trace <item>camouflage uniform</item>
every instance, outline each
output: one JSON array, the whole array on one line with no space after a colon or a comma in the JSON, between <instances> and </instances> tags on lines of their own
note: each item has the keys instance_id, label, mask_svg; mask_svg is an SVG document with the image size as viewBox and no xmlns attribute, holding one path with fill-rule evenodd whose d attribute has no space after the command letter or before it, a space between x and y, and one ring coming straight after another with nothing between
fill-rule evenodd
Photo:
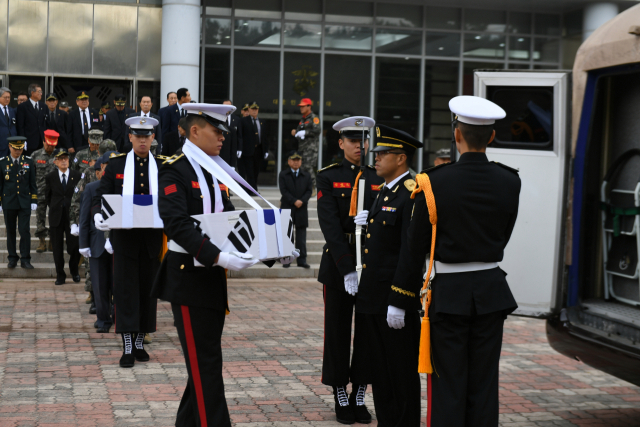
<instances>
[{"instance_id":1,"label":"camouflage uniform","mask_svg":"<svg viewBox=\"0 0 640 427\"><path fill-rule=\"evenodd\" d=\"M56 169L56 167L53 162L54 161L53 150L50 154L46 152L44 147L37 150L31 155L36 167L36 173L37 193L38 197L37 202L36 216L37 228L35 234L36 237L40 239L46 239L49 235L49 231L46 225L46 212L47 208L45 200L45 176Z\"/></svg>"},{"instance_id":2,"label":"camouflage uniform","mask_svg":"<svg viewBox=\"0 0 640 427\"><path fill-rule=\"evenodd\" d=\"M77 152L71 164L71 168L72 168L82 173L85 169L89 167L91 162L97 160L98 156L100 158L99 149L91 151L91 147L88 147L78 152ZM90 145L100 144L102 141L103 131L93 129L89 131L89 139Z\"/></svg>"},{"instance_id":3,"label":"camouflage uniform","mask_svg":"<svg viewBox=\"0 0 640 427\"><path fill-rule=\"evenodd\" d=\"M305 131L305 135L304 139L297 138L298 140L298 151L303 159L301 169L307 172L311 176L313 189L316 189L316 175L318 158L319 140L320 131L321 127L319 118L312 112L301 119L297 127L296 132L303 130Z\"/></svg>"},{"instance_id":4,"label":"camouflage uniform","mask_svg":"<svg viewBox=\"0 0 640 427\"><path fill-rule=\"evenodd\" d=\"M157 140L155 139L154 139L151 145L150 150L151 154L155 156L156 156L156 152L158 144Z\"/></svg>"}]
</instances>

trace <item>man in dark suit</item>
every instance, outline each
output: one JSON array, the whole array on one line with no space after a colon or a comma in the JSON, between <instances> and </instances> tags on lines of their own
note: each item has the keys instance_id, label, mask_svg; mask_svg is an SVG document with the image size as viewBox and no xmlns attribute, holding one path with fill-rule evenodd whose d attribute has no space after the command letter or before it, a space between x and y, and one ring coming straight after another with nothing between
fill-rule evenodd
<instances>
[{"instance_id":1,"label":"man in dark suit","mask_svg":"<svg viewBox=\"0 0 640 427\"><path fill-rule=\"evenodd\" d=\"M133 117L137 116L144 117L150 117L155 119L159 122L161 121L160 116L151 112L151 109L153 104L150 96L146 95L140 96L140 112L135 112L128 117ZM161 149L156 151L157 153L161 152L163 137L161 130L161 124L154 127L153 132L160 148ZM132 147L130 142L127 137L125 142L123 148L121 152L125 153L130 151ZM128 125L125 133L128 135L130 132Z\"/></svg>"},{"instance_id":2,"label":"man in dark suit","mask_svg":"<svg viewBox=\"0 0 640 427\"><path fill-rule=\"evenodd\" d=\"M42 101L42 88L37 84L32 84L28 86L29 100L19 105L16 112L17 124L17 129L18 135L26 137L27 139L25 147L25 155L30 156L31 153L43 146L45 125L45 118L44 113L46 108Z\"/></svg>"},{"instance_id":3,"label":"man in dark suit","mask_svg":"<svg viewBox=\"0 0 640 427\"><path fill-rule=\"evenodd\" d=\"M76 101L78 108L73 110L70 114L71 130L71 143L67 150L70 156L75 156L75 153L89 146L88 138L89 130L94 129L102 130L102 124L99 118L99 114L96 110L89 108L89 95L84 91L78 91Z\"/></svg>"},{"instance_id":4,"label":"man in dark suit","mask_svg":"<svg viewBox=\"0 0 640 427\"><path fill-rule=\"evenodd\" d=\"M45 130L55 130L59 135L58 140L58 144L61 147L68 148L70 143L68 135L70 129L69 116L67 113L57 108L58 102L58 96L54 93L49 93L46 98L47 111L45 113Z\"/></svg>"},{"instance_id":5,"label":"man in dark suit","mask_svg":"<svg viewBox=\"0 0 640 427\"><path fill-rule=\"evenodd\" d=\"M5 157L9 154L9 147L7 139L9 137L17 135L16 122L16 115L14 110L9 105L11 98L11 91L6 87L0 87L0 158Z\"/></svg>"},{"instance_id":6,"label":"man in dark suit","mask_svg":"<svg viewBox=\"0 0 640 427\"><path fill-rule=\"evenodd\" d=\"M80 255L78 251L78 238L70 233L69 210L75 187L81 178L80 172L69 169L69 155L65 148L56 148L54 164L58 168L45 177L45 197L46 203L49 208L49 226L57 277L55 284L60 285L65 284L66 274L64 270L64 241L66 237L67 252L70 256L69 261L69 269L74 282L80 282L80 276L78 270Z\"/></svg>"},{"instance_id":7,"label":"man in dark suit","mask_svg":"<svg viewBox=\"0 0 640 427\"><path fill-rule=\"evenodd\" d=\"M177 96L176 92L169 92L167 95L167 99L168 105L159 109L157 113L161 118L161 122L164 117L166 110L169 109L177 103Z\"/></svg>"},{"instance_id":8,"label":"man in dark suit","mask_svg":"<svg viewBox=\"0 0 640 427\"><path fill-rule=\"evenodd\" d=\"M239 116L231 114L227 117L227 126L231 132L223 132L225 139L219 156L229 165L237 169L237 165L238 161L237 152L241 150L242 144L242 131L241 120ZM232 100L226 100L222 102L225 105L232 105Z\"/></svg>"},{"instance_id":9,"label":"man in dark suit","mask_svg":"<svg viewBox=\"0 0 640 427\"><path fill-rule=\"evenodd\" d=\"M239 149L238 158L244 167L247 182L257 190L258 176L262 162L268 157L268 143L264 123L258 118L259 108L258 104L254 101L249 107L249 116L242 118L242 147Z\"/></svg>"},{"instance_id":10,"label":"man in dark suit","mask_svg":"<svg viewBox=\"0 0 640 427\"><path fill-rule=\"evenodd\" d=\"M97 160L93 167L98 180L87 184L80 198L79 227L79 253L90 260L91 284L93 292L97 318L96 326L99 333L108 333L112 325L111 310L112 275L111 256L105 248L106 241L104 232L96 229L91 213L92 200L99 185L102 174L108 163L110 153L107 153Z\"/></svg>"},{"instance_id":11,"label":"man in dark suit","mask_svg":"<svg viewBox=\"0 0 640 427\"><path fill-rule=\"evenodd\" d=\"M163 137L163 144L161 148L161 154L165 156L171 156L175 154L181 149L185 142L186 138L185 128L186 126L186 118L181 118L179 122L177 132L171 132Z\"/></svg>"},{"instance_id":12,"label":"man in dark suit","mask_svg":"<svg viewBox=\"0 0 640 427\"><path fill-rule=\"evenodd\" d=\"M106 117L103 123L104 139L111 139L115 141L118 151L122 153L130 151L131 147L128 140L128 130L125 121L130 117L136 115L136 112L132 109L126 106L126 99L125 95L117 95L114 102L115 108L108 111ZM128 144L128 150L124 149Z\"/></svg>"},{"instance_id":13,"label":"man in dark suit","mask_svg":"<svg viewBox=\"0 0 640 427\"><path fill-rule=\"evenodd\" d=\"M177 92L177 101L174 105L163 108L163 115L161 115L161 123L162 133L165 134L176 130L180 118L185 117L186 113L182 108L183 105L191 102L191 96L189 90L186 88L180 88Z\"/></svg>"},{"instance_id":14,"label":"man in dark suit","mask_svg":"<svg viewBox=\"0 0 640 427\"><path fill-rule=\"evenodd\" d=\"M307 254L306 245L306 233L308 225L308 202L312 193L312 183L310 175L301 169L302 158L298 152L292 150L288 157L288 168L280 172L279 179L279 187L281 194L281 209L291 209L291 215L296 230L295 237L295 248L301 252L296 264L300 267L310 268L306 261ZM284 264L283 267L288 268L291 264Z\"/></svg>"}]
</instances>

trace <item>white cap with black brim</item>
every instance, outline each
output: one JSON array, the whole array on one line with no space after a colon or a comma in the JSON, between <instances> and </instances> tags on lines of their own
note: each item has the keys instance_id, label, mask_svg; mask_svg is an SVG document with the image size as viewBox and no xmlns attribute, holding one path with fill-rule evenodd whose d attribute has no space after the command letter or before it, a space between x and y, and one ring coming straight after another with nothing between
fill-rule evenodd
<instances>
[{"instance_id":1,"label":"white cap with black brim","mask_svg":"<svg viewBox=\"0 0 640 427\"><path fill-rule=\"evenodd\" d=\"M195 103L186 103L182 107L188 115L198 115L204 119L213 126L223 131L228 132L230 131L227 125L227 117L235 111L236 107L231 105L219 104Z\"/></svg>"}]
</instances>

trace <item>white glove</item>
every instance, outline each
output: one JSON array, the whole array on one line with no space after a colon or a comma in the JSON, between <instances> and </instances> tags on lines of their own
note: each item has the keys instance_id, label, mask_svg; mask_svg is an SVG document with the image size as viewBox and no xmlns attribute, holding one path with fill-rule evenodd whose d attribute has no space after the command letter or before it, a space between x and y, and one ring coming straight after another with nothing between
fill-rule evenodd
<instances>
[{"instance_id":1,"label":"white glove","mask_svg":"<svg viewBox=\"0 0 640 427\"><path fill-rule=\"evenodd\" d=\"M362 226L367 224L367 220L369 212L368 210L363 210L357 214L354 218L354 221L356 225Z\"/></svg>"},{"instance_id":2,"label":"white glove","mask_svg":"<svg viewBox=\"0 0 640 427\"><path fill-rule=\"evenodd\" d=\"M294 249L294 251L292 251L292 255L278 259L279 262L284 265L288 265L300 256L300 252L298 249Z\"/></svg>"},{"instance_id":3,"label":"white glove","mask_svg":"<svg viewBox=\"0 0 640 427\"><path fill-rule=\"evenodd\" d=\"M31 210L34 211L37 209L37 204L32 203L31 206Z\"/></svg>"},{"instance_id":4,"label":"white glove","mask_svg":"<svg viewBox=\"0 0 640 427\"><path fill-rule=\"evenodd\" d=\"M106 241L104 247L106 251L110 254L113 254L113 248L110 242L110 239L106 239Z\"/></svg>"},{"instance_id":5,"label":"white glove","mask_svg":"<svg viewBox=\"0 0 640 427\"><path fill-rule=\"evenodd\" d=\"M80 250L79 248L79 252L83 257L87 258L91 257L91 253L90 248L81 248Z\"/></svg>"},{"instance_id":6,"label":"white glove","mask_svg":"<svg viewBox=\"0 0 640 427\"><path fill-rule=\"evenodd\" d=\"M234 271L239 271L255 265L259 260L254 258L249 254L241 253L234 251L229 252L220 252L218 262L213 265L216 266L220 266L226 269Z\"/></svg>"},{"instance_id":7,"label":"white glove","mask_svg":"<svg viewBox=\"0 0 640 427\"><path fill-rule=\"evenodd\" d=\"M405 310L396 307L389 304L388 309L387 318L387 322L389 327L395 329L401 329L404 327L405 323L404 319L405 315Z\"/></svg>"},{"instance_id":8,"label":"white glove","mask_svg":"<svg viewBox=\"0 0 640 427\"><path fill-rule=\"evenodd\" d=\"M77 224L72 224L71 227L70 233L74 236L78 236L79 234L79 228Z\"/></svg>"},{"instance_id":9,"label":"white glove","mask_svg":"<svg viewBox=\"0 0 640 427\"><path fill-rule=\"evenodd\" d=\"M349 273L346 275L344 277L345 288L346 292L353 296L355 296L358 290L358 276L356 271Z\"/></svg>"},{"instance_id":10,"label":"white glove","mask_svg":"<svg viewBox=\"0 0 640 427\"><path fill-rule=\"evenodd\" d=\"M299 139L304 140L306 131L304 130L299 130L295 135L296 138L301 138Z\"/></svg>"},{"instance_id":11,"label":"white glove","mask_svg":"<svg viewBox=\"0 0 640 427\"><path fill-rule=\"evenodd\" d=\"M101 231L107 231L110 229L108 225L104 221L102 214L98 213L94 215L95 228Z\"/></svg>"},{"instance_id":12,"label":"white glove","mask_svg":"<svg viewBox=\"0 0 640 427\"><path fill-rule=\"evenodd\" d=\"M2 210L2 206L0 206L0 213L1 213L3 209Z\"/></svg>"},{"instance_id":13,"label":"white glove","mask_svg":"<svg viewBox=\"0 0 640 427\"><path fill-rule=\"evenodd\" d=\"M242 151L237 151L237 158L240 159L242 155Z\"/></svg>"},{"instance_id":14,"label":"white glove","mask_svg":"<svg viewBox=\"0 0 640 427\"><path fill-rule=\"evenodd\" d=\"M265 153L264 157L265 161L268 157L269 155L269 153Z\"/></svg>"}]
</instances>

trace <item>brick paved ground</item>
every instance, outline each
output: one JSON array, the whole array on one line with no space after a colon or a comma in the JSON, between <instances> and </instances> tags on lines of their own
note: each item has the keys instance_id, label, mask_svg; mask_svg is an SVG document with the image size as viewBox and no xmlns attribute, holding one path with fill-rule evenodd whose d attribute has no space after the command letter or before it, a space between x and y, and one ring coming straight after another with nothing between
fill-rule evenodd
<instances>
[{"instance_id":1,"label":"brick paved ground","mask_svg":"<svg viewBox=\"0 0 640 427\"><path fill-rule=\"evenodd\" d=\"M113 334L96 334L92 326L94 319L89 315L82 286L73 284L55 287L51 281L5 281L0 283L0 426L125 426L138 425L171 426L186 379L186 372L168 304L159 303L158 330L150 347L151 362L136 364L134 369L120 369L117 365L121 353L120 340ZM278 281L237 279L230 284L232 313L228 318L223 339L227 396L233 420L237 427L340 426L333 419L333 400L329 390L320 383L323 313L320 289L314 280ZM511 318L507 321L501 373L501 426L640 426L640 389L553 352L546 342L543 321Z\"/></svg>"}]
</instances>

